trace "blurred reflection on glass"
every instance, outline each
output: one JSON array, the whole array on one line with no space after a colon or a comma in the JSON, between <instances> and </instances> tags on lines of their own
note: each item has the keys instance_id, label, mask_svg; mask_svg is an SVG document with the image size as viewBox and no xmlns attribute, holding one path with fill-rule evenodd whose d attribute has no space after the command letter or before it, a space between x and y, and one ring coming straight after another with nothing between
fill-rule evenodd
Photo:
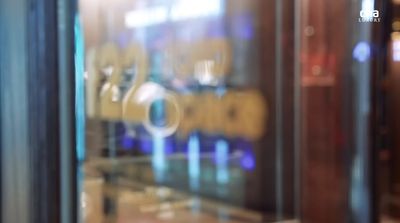
<instances>
[{"instance_id":1,"label":"blurred reflection on glass","mask_svg":"<svg viewBox=\"0 0 400 223\"><path fill-rule=\"evenodd\" d=\"M288 72L284 84L292 87L285 89L282 84L276 85L276 56L273 18L279 14L279 19L292 18L292 14L275 13L261 16L261 8L272 8L282 3L273 1L266 3L256 0L211 0L201 1L179 0L122 0L112 1L80 0L80 10L85 30L86 64L85 69L86 129L85 186L81 199L85 222L99 222L100 217L107 222L230 222L271 222L294 219L294 183L293 143L291 138L294 130L292 104L293 72ZM290 134L282 135L283 126L275 120L278 111L282 112L279 117L288 118L285 127ZM283 55L291 55L288 49ZM278 91L283 97L275 97ZM285 108L276 109L278 105Z\"/></svg>"}]
</instances>

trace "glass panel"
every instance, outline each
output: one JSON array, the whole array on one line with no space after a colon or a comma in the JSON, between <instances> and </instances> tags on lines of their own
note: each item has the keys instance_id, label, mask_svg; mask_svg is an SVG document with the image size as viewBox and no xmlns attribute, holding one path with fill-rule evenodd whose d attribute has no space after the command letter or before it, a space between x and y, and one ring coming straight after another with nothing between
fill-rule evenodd
<instances>
[{"instance_id":1,"label":"glass panel","mask_svg":"<svg viewBox=\"0 0 400 223\"><path fill-rule=\"evenodd\" d=\"M181 0L158 1L128 0L109 1L81 0L80 7L85 39L85 106L86 110L85 147L79 154L84 160L84 179L81 201L83 222L227 222L231 223L248 222L271 222L294 219L295 198L294 161L293 82L294 73L289 70L283 70L283 66L293 67L292 48L284 52L283 31L293 36L293 28L283 23L295 15L284 10L282 1L216 0L195 1ZM260 12L260 8L270 8L268 15Z\"/></svg>"}]
</instances>

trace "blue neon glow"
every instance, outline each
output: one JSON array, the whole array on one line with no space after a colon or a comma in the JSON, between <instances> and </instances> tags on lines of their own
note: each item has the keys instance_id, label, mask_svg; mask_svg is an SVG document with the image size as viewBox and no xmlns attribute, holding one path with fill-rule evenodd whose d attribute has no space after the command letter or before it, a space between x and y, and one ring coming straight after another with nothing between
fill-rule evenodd
<instances>
[{"instance_id":1,"label":"blue neon glow","mask_svg":"<svg viewBox=\"0 0 400 223\"><path fill-rule=\"evenodd\" d=\"M199 186L200 168L200 145L199 138L197 135L193 135L189 137L188 148L188 163L189 169L188 169L190 181L190 188L193 190L198 190L200 185Z\"/></svg>"},{"instance_id":2,"label":"blue neon glow","mask_svg":"<svg viewBox=\"0 0 400 223\"><path fill-rule=\"evenodd\" d=\"M240 163L241 161L241 164L242 168L246 170L250 170L250 171L255 169L256 164L255 159L255 157L253 153L249 151L246 151L242 157Z\"/></svg>"},{"instance_id":3,"label":"blue neon glow","mask_svg":"<svg viewBox=\"0 0 400 223\"><path fill-rule=\"evenodd\" d=\"M170 137L168 138L163 139L165 140L164 145L165 143L165 147L164 150L165 154L169 155L174 153L175 147L176 147L174 142L173 138Z\"/></svg>"},{"instance_id":4,"label":"blue neon glow","mask_svg":"<svg viewBox=\"0 0 400 223\"><path fill-rule=\"evenodd\" d=\"M229 153L229 147L228 143L224 140L218 140L216 143L216 153L215 151L216 159L217 171L216 175L216 179L219 184L224 184L228 183L229 179L228 163Z\"/></svg>"},{"instance_id":5,"label":"blue neon glow","mask_svg":"<svg viewBox=\"0 0 400 223\"><path fill-rule=\"evenodd\" d=\"M85 95L84 72L84 53L84 37L80 21L79 14L75 14L75 25L74 23L75 37L75 53L74 57L75 61L75 86L76 84L75 93L75 98L76 132L76 145L77 159L82 162L85 158Z\"/></svg>"},{"instance_id":6,"label":"blue neon glow","mask_svg":"<svg viewBox=\"0 0 400 223\"><path fill-rule=\"evenodd\" d=\"M142 138L140 138L139 141L140 144L139 149L142 153L147 154L151 154L153 150L152 147L153 149L153 144L151 140L146 139Z\"/></svg>"},{"instance_id":7,"label":"blue neon glow","mask_svg":"<svg viewBox=\"0 0 400 223\"><path fill-rule=\"evenodd\" d=\"M154 137L153 140L153 148L154 148L152 156L152 161L153 167L155 174L155 180L158 182L162 182L164 179L164 173L166 169L166 163L164 150L165 146L165 142L163 138L161 137Z\"/></svg>"},{"instance_id":8,"label":"blue neon glow","mask_svg":"<svg viewBox=\"0 0 400 223\"><path fill-rule=\"evenodd\" d=\"M371 58L371 48L369 43L362 41L363 42L358 42L354 48L353 53L353 58L359 61L360 62L364 62Z\"/></svg>"},{"instance_id":9,"label":"blue neon glow","mask_svg":"<svg viewBox=\"0 0 400 223\"><path fill-rule=\"evenodd\" d=\"M237 139L235 146L236 149L242 154L240 160L240 164L242 168L246 170L251 171L255 169L256 163L255 155L253 150L252 143L244 139Z\"/></svg>"},{"instance_id":10,"label":"blue neon glow","mask_svg":"<svg viewBox=\"0 0 400 223\"><path fill-rule=\"evenodd\" d=\"M83 162L85 158L85 94L84 71L84 53L84 37L81 25L80 20L79 14L76 14L74 23L75 39L75 53L74 57L75 67L75 113L76 117L75 121L76 127L76 147L77 159L79 163ZM83 191L83 184L85 175L83 169L82 165L78 165L78 170L76 175L78 184L78 191ZM83 214L81 207L78 215L80 219ZM82 199L82 194L80 194L79 199Z\"/></svg>"},{"instance_id":11,"label":"blue neon glow","mask_svg":"<svg viewBox=\"0 0 400 223\"><path fill-rule=\"evenodd\" d=\"M133 137L127 134L125 134L122 139L121 142L121 146L125 149L130 149L134 148L135 144L135 141Z\"/></svg>"}]
</instances>

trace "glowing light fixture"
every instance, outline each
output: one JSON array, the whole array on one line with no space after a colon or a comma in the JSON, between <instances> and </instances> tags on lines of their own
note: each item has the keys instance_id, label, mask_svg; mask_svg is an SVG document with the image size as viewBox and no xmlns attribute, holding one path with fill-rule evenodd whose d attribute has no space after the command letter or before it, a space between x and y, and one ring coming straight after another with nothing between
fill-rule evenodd
<instances>
[{"instance_id":1,"label":"glowing light fixture","mask_svg":"<svg viewBox=\"0 0 400 223\"><path fill-rule=\"evenodd\" d=\"M197 135L193 135L189 138L188 147L188 160L189 170L188 168L190 180L190 185L191 189L196 190L198 190L200 185L199 183L200 173L200 144L199 139Z\"/></svg>"},{"instance_id":2,"label":"glowing light fixture","mask_svg":"<svg viewBox=\"0 0 400 223\"><path fill-rule=\"evenodd\" d=\"M158 6L160 7L146 8L129 12L125 15L125 25L128 27L143 27L157 24L162 23L167 21L168 17L168 8L162 6Z\"/></svg>"},{"instance_id":3,"label":"glowing light fixture","mask_svg":"<svg viewBox=\"0 0 400 223\"><path fill-rule=\"evenodd\" d=\"M205 17L217 16L223 14L223 0L206 0L200 1L180 0L171 5L162 5L139 9L132 11L128 12L125 16L125 26L131 28L137 28L150 26L159 24L171 21L175 22L190 19Z\"/></svg>"},{"instance_id":4,"label":"glowing light fixture","mask_svg":"<svg viewBox=\"0 0 400 223\"><path fill-rule=\"evenodd\" d=\"M152 161L153 167L155 174L155 178L156 182L163 182L166 168L166 160L164 148L165 148L165 143L164 138L160 137L154 137L153 140L153 148Z\"/></svg>"},{"instance_id":5,"label":"glowing light fixture","mask_svg":"<svg viewBox=\"0 0 400 223\"><path fill-rule=\"evenodd\" d=\"M365 42L358 42L353 51L353 58L359 61L360 62L364 62L368 60L370 58L371 54L371 49L369 43Z\"/></svg>"},{"instance_id":6,"label":"glowing light fixture","mask_svg":"<svg viewBox=\"0 0 400 223\"><path fill-rule=\"evenodd\" d=\"M216 177L217 183L221 184L225 184L229 182L229 174L228 165L229 151L229 147L228 143L224 140L218 140L216 143L216 149L215 153L217 164L217 170Z\"/></svg>"},{"instance_id":7,"label":"glowing light fixture","mask_svg":"<svg viewBox=\"0 0 400 223\"><path fill-rule=\"evenodd\" d=\"M395 39L397 40L393 40L393 61L398 62L400 62L400 39Z\"/></svg>"},{"instance_id":8,"label":"glowing light fixture","mask_svg":"<svg viewBox=\"0 0 400 223\"><path fill-rule=\"evenodd\" d=\"M221 14L222 8L222 3L220 0L216 0L196 1L182 0L172 6L171 9L170 20L173 21L178 21L202 17L213 16Z\"/></svg>"}]
</instances>

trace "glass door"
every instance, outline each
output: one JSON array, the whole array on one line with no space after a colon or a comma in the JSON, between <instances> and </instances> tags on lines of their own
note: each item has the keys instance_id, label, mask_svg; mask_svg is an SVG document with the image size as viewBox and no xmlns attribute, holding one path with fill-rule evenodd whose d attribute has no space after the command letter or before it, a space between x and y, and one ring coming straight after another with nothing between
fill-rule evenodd
<instances>
[{"instance_id":1,"label":"glass door","mask_svg":"<svg viewBox=\"0 0 400 223\"><path fill-rule=\"evenodd\" d=\"M288 1L209 0L203 1L173 0L168 1L146 0L93 1L81 0L80 5L80 16L83 27L85 65L77 80L77 90L85 99L77 110L85 109L84 118L78 122L77 130L83 141L78 136L79 158L83 160L82 171L81 217L84 222L171 222L175 223L200 222L272 222L295 219L296 197L294 138L295 131L293 103L294 97L294 73L283 66L293 67L292 49L285 49L285 44L295 44L285 39L286 35L293 35L293 25L283 23L294 18L294 14L284 9L294 6ZM268 9L266 14L261 8Z\"/></svg>"},{"instance_id":2,"label":"glass door","mask_svg":"<svg viewBox=\"0 0 400 223\"><path fill-rule=\"evenodd\" d=\"M331 223L346 222L374 222L376 209L372 170L373 165L374 147L370 121L374 114L372 106L374 79L381 63L379 56L383 49L375 40L381 36L386 14L382 7L383 1L365 0L352 1L288 0L265 1L261 0L121 0L113 1L80 0L76 26L76 81L77 137L79 168L79 217L84 222L166 222L177 223L200 222L253 223L282 222Z\"/></svg>"}]
</instances>

